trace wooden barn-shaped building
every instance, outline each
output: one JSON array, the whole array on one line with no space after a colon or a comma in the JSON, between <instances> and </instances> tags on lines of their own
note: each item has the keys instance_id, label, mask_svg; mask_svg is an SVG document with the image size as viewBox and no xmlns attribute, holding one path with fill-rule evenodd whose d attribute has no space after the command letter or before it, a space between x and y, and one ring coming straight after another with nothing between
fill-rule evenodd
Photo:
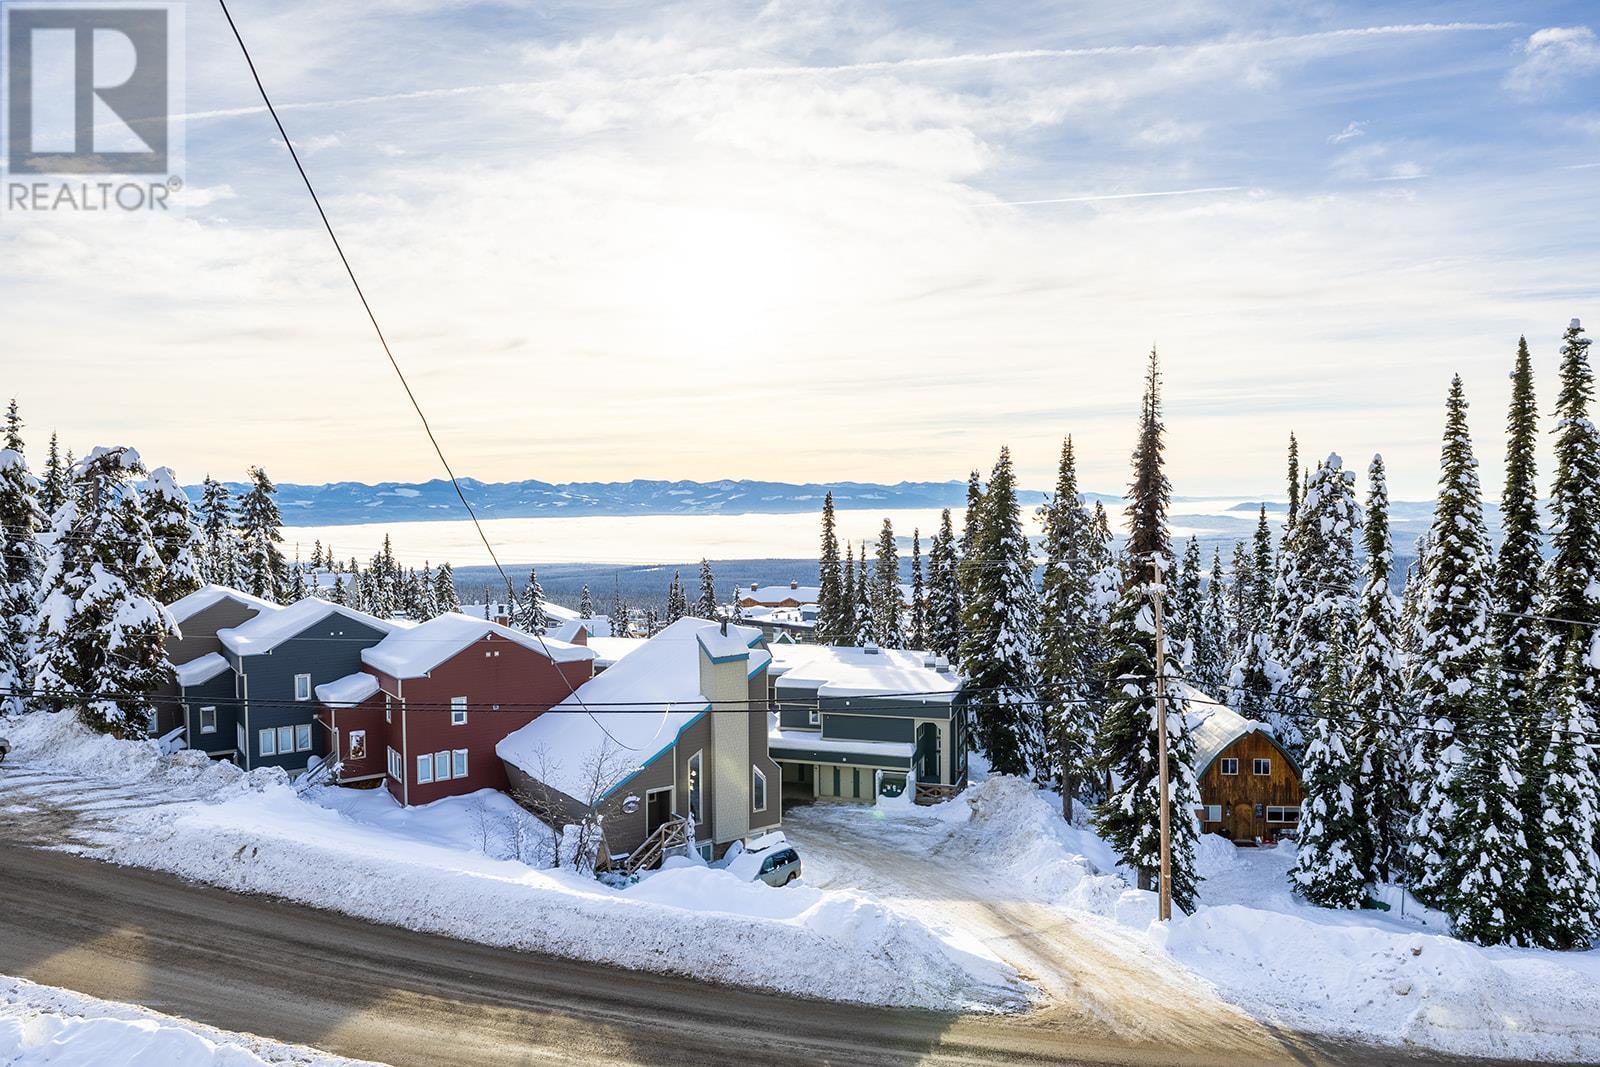
<instances>
[{"instance_id":1,"label":"wooden barn-shaped building","mask_svg":"<svg viewBox=\"0 0 1600 1067\"><path fill-rule=\"evenodd\" d=\"M1203 832L1218 833L1240 845L1269 844L1298 829L1302 796L1299 764L1274 736L1269 724L1250 720L1221 705L1194 703L1188 719L1196 750L1195 765L1202 804L1198 814Z\"/></svg>"}]
</instances>

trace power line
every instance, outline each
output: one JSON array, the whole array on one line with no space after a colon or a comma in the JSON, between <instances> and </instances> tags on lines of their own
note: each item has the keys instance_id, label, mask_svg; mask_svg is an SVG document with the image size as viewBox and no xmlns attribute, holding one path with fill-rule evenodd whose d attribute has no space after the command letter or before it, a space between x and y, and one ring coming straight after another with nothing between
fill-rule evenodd
<instances>
[{"instance_id":1,"label":"power line","mask_svg":"<svg viewBox=\"0 0 1600 1067\"><path fill-rule=\"evenodd\" d=\"M260 95L279 132L304 183L348 277L367 315L376 335L457 495L502 579L511 587L511 580L500 563L476 513L467 498L390 346L323 207L313 184L267 92L248 48L224 0L217 1L240 48ZM566 682L571 698L583 706L576 687ZM605 733L605 728L596 718L595 723ZM534 634L536 638L543 644L543 635ZM547 658L554 658L546 648Z\"/></svg>"}]
</instances>

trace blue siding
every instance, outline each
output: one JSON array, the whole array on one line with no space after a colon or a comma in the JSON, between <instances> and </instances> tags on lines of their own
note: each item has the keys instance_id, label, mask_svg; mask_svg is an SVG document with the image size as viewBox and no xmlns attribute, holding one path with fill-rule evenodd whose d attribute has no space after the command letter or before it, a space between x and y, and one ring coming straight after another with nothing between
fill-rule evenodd
<instances>
[{"instance_id":1,"label":"blue siding","mask_svg":"<svg viewBox=\"0 0 1600 1067\"><path fill-rule=\"evenodd\" d=\"M237 705L234 701L236 693L236 680L232 671L223 671L215 677L201 684L187 687L182 690L182 701L187 743L190 748L214 754L232 752L236 747ZM215 705L217 730L212 733L201 733L200 707Z\"/></svg>"}]
</instances>

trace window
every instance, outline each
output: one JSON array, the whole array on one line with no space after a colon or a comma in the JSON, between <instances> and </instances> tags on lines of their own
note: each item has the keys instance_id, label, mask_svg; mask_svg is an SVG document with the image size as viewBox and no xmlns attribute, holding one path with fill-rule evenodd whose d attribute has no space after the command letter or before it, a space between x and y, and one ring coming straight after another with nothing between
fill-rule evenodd
<instances>
[{"instance_id":1,"label":"window","mask_svg":"<svg viewBox=\"0 0 1600 1067\"><path fill-rule=\"evenodd\" d=\"M752 805L755 812L765 812L767 805L767 778L759 768L752 766Z\"/></svg>"},{"instance_id":2,"label":"window","mask_svg":"<svg viewBox=\"0 0 1600 1067\"><path fill-rule=\"evenodd\" d=\"M1266 810L1266 818L1268 823L1295 824L1299 823L1300 811L1299 806L1269 806Z\"/></svg>"},{"instance_id":3,"label":"window","mask_svg":"<svg viewBox=\"0 0 1600 1067\"><path fill-rule=\"evenodd\" d=\"M300 724L295 727L295 745L296 751L309 751L312 747L312 724Z\"/></svg>"},{"instance_id":4,"label":"window","mask_svg":"<svg viewBox=\"0 0 1600 1067\"><path fill-rule=\"evenodd\" d=\"M199 713L201 733L217 733L217 710L215 706L201 707Z\"/></svg>"},{"instance_id":5,"label":"window","mask_svg":"<svg viewBox=\"0 0 1600 1067\"><path fill-rule=\"evenodd\" d=\"M366 758L366 731L362 730L350 731L348 743L348 758L352 760L362 760Z\"/></svg>"},{"instance_id":6,"label":"window","mask_svg":"<svg viewBox=\"0 0 1600 1067\"><path fill-rule=\"evenodd\" d=\"M809 724L813 726L820 726L820 709L813 708L809 710Z\"/></svg>"},{"instance_id":7,"label":"window","mask_svg":"<svg viewBox=\"0 0 1600 1067\"><path fill-rule=\"evenodd\" d=\"M239 753L248 756L248 751L247 736L244 723L236 721L236 748Z\"/></svg>"},{"instance_id":8,"label":"window","mask_svg":"<svg viewBox=\"0 0 1600 1067\"><path fill-rule=\"evenodd\" d=\"M1210 823L1220 822L1222 817L1220 805L1206 805L1203 810L1203 821Z\"/></svg>"},{"instance_id":9,"label":"window","mask_svg":"<svg viewBox=\"0 0 1600 1067\"><path fill-rule=\"evenodd\" d=\"M389 776L397 780L403 780L403 764L401 754L391 746L387 751L387 767Z\"/></svg>"},{"instance_id":10,"label":"window","mask_svg":"<svg viewBox=\"0 0 1600 1067\"><path fill-rule=\"evenodd\" d=\"M1257 776L1270 776L1272 772L1271 765L1271 760L1267 758L1257 758L1252 761L1253 770L1253 774Z\"/></svg>"},{"instance_id":11,"label":"window","mask_svg":"<svg viewBox=\"0 0 1600 1067\"><path fill-rule=\"evenodd\" d=\"M292 725L277 727L277 750L280 755L292 754L295 750L295 738L296 728Z\"/></svg>"},{"instance_id":12,"label":"window","mask_svg":"<svg viewBox=\"0 0 1600 1067\"><path fill-rule=\"evenodd\" d=\"M465 778L468 773L468 749L457 749L452 751L452 778Z\"/></svg>"},{"instance_id":13,"label":"window","mask_svg":"<svg viewBox=\"0 0 1600 1067\"><path fill-rule=\"evenodd\" d=\"M702 821L703 809L702 753L698 751L690 757L687 766L689 813L697 825Z\"/></svg>"},{"instance_id":14,"label":"window","mask_svg":"<svg viewBox=\"0 0 1600 1067\"><path fill-rule=\"evenodd\" d=\"M384 705L385 719L386 723L392 722L392 718L391 697L387 692L384 696Z\"/></svg>"},{"instance_id":15,"label":"window","mask_svg":"<svg viewBox=\"0 0 1600 1067\"><path fill-rule=\"evenodd\" d=\"M1220 773L1225 776L1237 776L1239 768L1239 762L1237 758L1223 758L1220 762Z\"/></svg>"},{"instance_id":16,"label":"window","mask_svg":"<svg viewBox=\"0 0 1600 1067\"><path fill-rule=\"evenodd\" d=\"M417 756L417 773L416 777L419 784L430 784L433 780L433 757L427 754Z\"/></svg>"},{"instance_id":17,"label":"window","mask_svg":"<svg viewBox=\"0 0 1600 1067\"><path fill-rule=\"evenodd\" d=\"M451 698L451 716L450 721L452 726L461 726L467 724L467 698L463 696Z\"/></svg>"},{"instance_id":18,"label":"window","mask_svg":"<svg viewBox=\"0 0 1600 1067\"><path fill-rule=\"evenodd\" d=\"M451 754L447 751L442 751L434 754L434 781L448 781L451 776Z\"/></svg>"},{"instance_id":19,"label":"window","mask_svg":"<svg viewBox=\"0 0 1600 1067\"><path fill-rule=\"evenodd\" d=\"M312 695L311 674L296 674L294 681L295 701L309 701Z\"/></svg>"},{"instance_id":20,"label":"window","mask_svg":"<svg viewBox=\"0 0 1600 1067\"><path fill-rule=\"evenodd\" d=\"M261 757L277 755L276 731L270 727L259 731L258 746Z\"/></svg>"}]
</instances>

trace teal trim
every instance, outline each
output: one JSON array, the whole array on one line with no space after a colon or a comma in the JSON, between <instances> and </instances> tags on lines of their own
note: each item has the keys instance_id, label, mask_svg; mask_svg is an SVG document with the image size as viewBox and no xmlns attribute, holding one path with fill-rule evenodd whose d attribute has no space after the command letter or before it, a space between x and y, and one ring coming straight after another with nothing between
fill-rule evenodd
<instances>
[{"instance_id":1,"label":"teal trim","mask_svg":"<svg viewBox=\"0 0 1600 1067\"><path fill-rule=\"evenodd\" d=\"M911 769L912 757L886 756L874 753L811 749L803 747L769 743L769 756L774 760L792 762L842 764L852 766L861 766L904 771Z\"/></svg>"},{"instance_id":2,"label":"teal trim","mask_svg":"<svg viewBox=\"0 0 1600 1067\"><path fill-rule=\"evenodd\" d=\"M675 747L682 733L711 711L711 705L707 704L705 708L680 727L669 743L641 764L639 768L601 794L600 801L607 799L642 773Z\"/></svg>"}]
</instances>

